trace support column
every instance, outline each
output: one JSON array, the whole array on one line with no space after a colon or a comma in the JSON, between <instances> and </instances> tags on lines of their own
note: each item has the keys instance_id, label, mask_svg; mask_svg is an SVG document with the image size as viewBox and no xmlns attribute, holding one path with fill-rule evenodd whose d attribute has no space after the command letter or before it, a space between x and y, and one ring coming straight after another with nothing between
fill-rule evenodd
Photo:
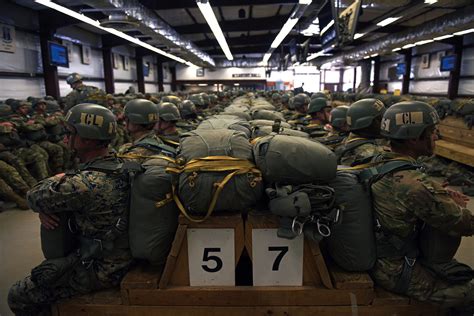
<instances>
[{"instance_id":1,"label":"support column","mask_svg":"<svg viewBox=\"0 0 474 316\"><path fill-rule=\"evenodd\" d=\"M462 61L463 39L463 36L453 38L454 42L453 45L454 53L456 56L455 66L454 70L450 72L449 78L448 89L448 99L454 99L458 97L458 91L460 78L460 74Z\"/></svg>"},{"instance_id":2,"label":"support column","mask_svg":"<svg viewBox=\"0 0 474 316\"><path fill-rule=\"evenodd\" d=\"M176 76L176 66L172 66L174 67L170 67L171 77L171 91L173 91L173 92L177 91Z\"/></svg>"},{"instance_id":3,"label":"support column","mask_svg":"<svg viewBox=\"0 0 474 316\"><path fill-rule=\"evenodd\" d=\"M357 70L357 66L354 67L353 78L353 93L356 93L356 86Z\"/></svg>"},{"instance_id":4,"label":"support column","mask_svg":"<svg viewBox=\"0 0 474 316\"><path fill-rule=\"evenodd\" d=\"M373 93L379 93L380 91L380 56L377 56L373 58L374 62L374 72L373 89Z\"/></svg>"},{"instance_id":5,"label":"support column","mask_svg":"<svg viewBox=\"0 0 474 316\"><path fill-rule=\"evenodd\" d=\"M343 91L344 77L344 68L341 68L339 71L339 78L338 91L343 92L344 90Z\"/></svg>"},{"instance_id":6,"label":"support column","mask_svg":"<svg viewBox=\"0 0 474 316\"><path fill-rule=\"evenodd\" d=\"M163 65L162 61L158 60L157 64L157 68L158 86L158 90L159 92L163 92L164 91L163 80Z\"/></svg>"},{"instance_id":7,"label":"support column","mask_svg":"<svg viewBox=\"0 0 474 316\"><path fill-rule=\"evenodd\" d=\"M403 76L402 89L401 93L403 94L407 94L409 93L410 75L411 70L412 54L412 48L408 48L408 49L404 51L405 59L405 73Z\"/></svg>"},{"instance_id":8,"label":"support column","mask_svg":"<svg viewBox=\"0 0 474 316\"><path fill-rule=\"evenodd\" d=\"M102 49L103 61L104 71L104 75L105 89L107 93L112 94L115 92L114 81L113 65L113 61L112 59L113 57L112 52L110 47L103 47Z\"/></svg>"},{"instance_id":9,"label":"support column","mask_svg":"<svg viewBox=\"0 0 474 316\"><path fill-rule=\"evenodd\" d=\"M56 99L60 98L59 80L57 68L58 67L50 65L49 53L48 42L53 39L54 30L49 29L45 25L43 28L41 23L40 25L40 39L41 55L43 67L43 72L45 87L46 95L52 96Z\"/></svg>"},{"instance_id":10,"label":"support column","mask_svg":"<svg viewBox=\"0 0 474 316\"><path fill-rule=\"evenodd\" d=\"M144 80L143 63L143 55L142 51L138 48L136 48L135 51L136 68L137 72L137 79L138 91L141 93L145 93L145 84Z\"/></svg>"}]
</instances>

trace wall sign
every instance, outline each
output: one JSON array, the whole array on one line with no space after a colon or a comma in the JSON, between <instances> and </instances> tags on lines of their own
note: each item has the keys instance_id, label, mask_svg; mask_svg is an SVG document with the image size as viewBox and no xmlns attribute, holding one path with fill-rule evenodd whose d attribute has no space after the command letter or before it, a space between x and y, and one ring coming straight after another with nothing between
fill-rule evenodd
<instances>
[{"instance_id":1,"label":"wall sign","mask_svg":"<svg viewBox=\"0 0 474 316\"><path fill-rule=\"evenodd\" d=\"M90 64L91 58L91 47L83 44L82 47L82 63L88 65Z\"/></svg>"},{"instance_id":2,"label":"wall sign","mask_svg":"<svg viewBox=\"0 0 474 316\"><path fill-rule=\"evenodd\" d=\"M116 53L112 53L112 57L113 67L115 69L119 69L120 59L120 55Z\"/></svg>"},{"instance_id":3,"label":"wall sign","mask_svg":"<svg viewBox=\"0 0 474 316\"><path fill-rule=\"evenodd\" d=\"M129 70L130 61L129 56L123 56L123 70Z\"/></svg>"},{"instance_id":4,"label":"wall sign","mask_svg":"<svg viewBox=\"0 0 474 316\"><path fill-rule=\"evenodd\" d=\"M253 276L253 282L254 286L301 286L303 279L303 247L304 241L303 234L292 240L285 239L277 237L277 229L252 229L252 254Z\"/></svg>"},{"instance_id":5,"label":"wall sign","mask_svg":"<svg viewBox=\"0 0 474 316\"><path fill-rule=\"evenodd\" d=\"M15 33L15 29L14 26L4 24L0 24L1 35L0 50L0 51L4 52L15 53L16 47Z\"/></svg>"},{"instance_id":6,"label":"wall sign","mask_svg":"<svg viewBox=\"0 0 474 316\"><path fill-rule=\"evenodd\" d=\"M204 68L197 68L196 71L196 77L204 77Z\"/></svg>"},{"instance_id":7,"label":"wall sign","mask_svg":"<svg viewBox=\"0 0 474 316\"><path fill-rule=\"evenodd\" d=\"M188 229L187 234L189 266L190 286L235 286L235 252L234 229Z\"/></svg>"},{"instance_id":8,"label":"wall sign","mask_svg":"<svg viewBox=\"0 0 474 316\"><path fill-rule=\"evenodd\" d=\"M421 57L421 68L426 69L430 67L430 54L423 54Z\"/></svg>"},{"instance_id":9,"label":"wall sign","mask_svg":"<svg viewBox=\"0 0 474 316\"><path fill-rule=\"evenodd\" d=\"M261 76L261 74L257 73L240 73L238 74L232 74L232 78L260 78Z\"/></svg>"},{"instance_id":10,"label":"wall sign","mask_svg":"<svg viewBox=\"0 0 474 316\"><path fill-rule=\"evenodd\" d=\"M69 62L72 62L73 58L73 43L71 41L63 40L62 41L62 45L66 46L68 51L68 58Z\"/></svg>"}]
</instances>

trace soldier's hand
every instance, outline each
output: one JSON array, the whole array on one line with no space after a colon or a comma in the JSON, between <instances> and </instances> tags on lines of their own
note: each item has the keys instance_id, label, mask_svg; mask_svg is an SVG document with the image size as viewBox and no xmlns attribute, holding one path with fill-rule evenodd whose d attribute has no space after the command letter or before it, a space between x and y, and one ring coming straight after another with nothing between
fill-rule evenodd
<instances>
[{"instance_id":1,"label":"soldier's hand","mask_svg":"<svg viewBox=\"0 0 474 316\"><path fill-rule=\"evenodd\" d=\"M447 192L450 196L455 202L455 203L464 208L467 206L467 202L469 201L469 197L457 191L450 189L446 189Z\"/></svg>"},{"instance_id":2,"label":"soldier's hand","mask_svg":"<svg viewBox=\"0 0 474 316\"><path fill-rule=\"evenodd\" d=\"M52 230L59 226L59 219L56 215L52 214L46 214L42 212L39 212L39 218L42 225L44 228Z\"/></svg>"}]
</instances>

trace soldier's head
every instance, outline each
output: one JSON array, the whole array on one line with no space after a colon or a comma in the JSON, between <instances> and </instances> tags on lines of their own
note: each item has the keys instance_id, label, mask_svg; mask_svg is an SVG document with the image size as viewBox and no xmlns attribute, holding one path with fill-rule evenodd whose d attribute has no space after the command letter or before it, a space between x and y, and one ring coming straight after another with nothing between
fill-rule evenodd
<instances>
[{"instance_id":1,"label":"soldier's head","mask_svg":"<svg viewBox=\"0 0 474 316\"><path fill-rule=\"evenodd\" d=\"M13 111L17 114L24 116L28 115L30 112L32 108L32 104L24 100L15 100L17 101L13 102L11 106Z\"/></svg>"},{"instance_id":2,"label":"soldier's head","mask_svg":"<svg viewBox=\"0 0 474 316\"><path fill-rule=\"evenodd\" d=\"M350 131L361 136L372 138L376 138L380 136L380 125L382 117L386 110L383 102L377 99L362 99L353 103L349 108L346 115L346 120Z\"/></svg>"},{"instance_id":3,"label":"soldier's head","mask_svg":"<svg viewBox=\"0 0 474 316\"><path fill-rule=\"evenodd\" d=\"M67 76L66 81L71 87L73 89L74 89L80 85L82 84L82 76L77 73L72 73Z\"/></svg>"},{"instance_id":4,"label":"soldier's head","mask_svg":"<svg viewBox=\"0 0 474 316\"><path fill-rule=\"evenodd\" d=\"M112 108L116 101L114 96L111 94L107 94L105 98L106 98L106 103L107 107Z\"/></svg>"},{"instance_id":5,"label":"soldier's head","mask_svg":"<svg viewBox=\"0 0 474 316\"><path fill-rule=\"evenodd\" d=\"M182 102L179 108L180 113L182 118L185 119L193 119L197 117L196 107L195 107L194 103L190 100L186 100Z\"/></svg>"},{"instance_id":6,"label":"soldier's head","mask_svg":"<svg viewBox=\"0 0 474 316\"><path fill-rule=\"evenodd\" d=\"M290 97L290 95L286 93L281 96L281 100L282 104L287 105L289 101Z\"/></svg>"},{"instance_id":7,"label":"soldier's head","mask_svg":"<svg viewBox=\"0 0 474 316\"><path fill-rule=\"evenodd\" d=\"M314 98L310 103L309 105L308 114L310 114L313 120L317 120L318 121L322 124L326 124L330 122L330 113L332 108L329 102L324 98Z\"/></svg>"},{"instance_id":8,"label":"soldier's head","mask_svg":"<svg viewBox=\"0 0 474 316\"><path fill-rule=\"evenodd\" d=\"M176 125L177 121L181 119L180 113L177 107L173 103L165 102L160 104L158 108L158 112L159 120L155 125L155 129L159 134L166 133L170 133L176 131Z\"/></svg>"},{"instance_id":9,"label":"soldier's head","mask_svg":"<svg viewBox=\"0 0 474 316\"><path fill-rule=\"evenodd\" d=\"M210 102L209 95L207 93L203 92L199 94L202 98L204 103L204 107L207 108L209 106Z\"/></svg>"},{"instance_id":10,"label":"soldier's head","mask_svg":"<svg viewBox=\"0 0 474 316\"><path fill-rule=\"evenodd\" d=\"M342 132L346 132L350 130L347 124L346 118L347 112L349 108L348 106L340 106L331 110L330 115L330 124L333 128L334 130Z\"/></svg>"},{"instance_id":11,"label":"soldier's head","mask_svg":"<svg viewBox=\"0 0 474 316\"><path fill-rule=\"evenodd\" d=\"M97 157L107 153L110 142L115 138L117 129L117 123L114 114L108 109L99 105L87 103L83 103L75 106L69 110L65 118L67 131L64 141L77 155L82 162L86 162Z\"/></svg>"},{"instance_id":12,"label":"soldier's head","mask_svg":"<svg viewBox=\"0 0 474 316\"><path fill-rule=\"evenodd\" d=\"M426 103L418 101L407 101L394 104L384 113L381 125L381 135L389 139L393 151L405 154L416 158L420 156L430 156L434 153L435 141L438 139L436 126L439 122L439 117L435 109Z\"/></svg>"},{"instance_id":13,"label":"soldier's head","mask_svg":"<svg viewBox=\"0 0 474 316\"><path fill-rule=\"evenodd\" d=\"M127 130L129 131L132 136L145 133L151 131L158 120L158 109L157 105L150 101L145 99L135 99L127 102L124 108L124 116Z\"/></svg>"},{"instance_id":14,"label":"soldier's head","mask_svg":"<svg viewBox=\"0 0 474 316\"><path fill-rule=\"evenodd\" d=\"M308 110L308 106L310 102L310 100L309 96L304 93L299 93L294 97L293 102L294 109L298 112L304 114L306 114Z\"/></svg>"},{"instance_id":15,"label":"soldier's head","mask_svg":"<svg viewBox=\"0 0 474 316\"><path fill-rule=\"evenodd\" d=\"M209 103L210 107L213 107L217 105L218 101L218 97L214 94L210 94L209 97Z\"/></svg>"},{"instance_id":16,"label":"soldier's head","mask_svg":"<svg viewBox=\"0 0 474 316\"><path fill-rule=\"evenodd\" d=\"M36 112L41 113L42 113L46 112L47 106L47 101L43 99L38 99L40 100L36 100L33 104L33 108ZM51 102L50 100L49 102Z\"/></svg>"},{"instance_id":17,"label":"soldier's head","mask_svg":"<svg viewBox=\"0 0 474 316\"><path fill-rule=\"evenodd\" d=\"M326 98L324 99L328 100L328 96L323 92L315 92L317 93L313 93L311 96L311 100L315 99L316 98Z\"/></svg>"},{"instance_id":18,"label":"soldier's head","mask_svg":"<svg viewBox=\"0 0 474 316\"><path fill-rule=\"evenodd\" d=\"M205 103L201 95L197 94L196 94L189 96L189 98L188 99L193 102L193 103L198 109L201 108L201 109L205 108Z\"/></svg>"},{"instance_id":19,"label":"soldier's head","mask_svg":"<svg viewBox=\"0 0 474 316\"><path fill-rule=\"evenodd\" d=\"M271 96L273 102L277 102L281 101L281 96L280 94L275 92L275 93L272 94L272 98Z\"/></svg>"}]
</instances>

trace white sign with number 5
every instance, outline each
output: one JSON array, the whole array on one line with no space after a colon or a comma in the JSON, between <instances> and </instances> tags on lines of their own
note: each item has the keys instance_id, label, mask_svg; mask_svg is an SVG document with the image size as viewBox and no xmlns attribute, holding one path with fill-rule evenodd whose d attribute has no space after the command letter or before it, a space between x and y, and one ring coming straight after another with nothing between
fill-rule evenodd
<instances>
[{"instance_id":1,"label":"white sign with number 5","mask_svg":"<svg viewBox=\"0 0 474 316\"><path fill-rule=\"evenodd\" d=\"M190 283L191 286L235 286L235 260L234 229L187 229L188 254Z\"/></svg>"},{"instance_id":2,"label":"white sign with number 5","mask_svg":"<svg viewBox=\"0 0 474 316\"><path fill-rule=\"evenodd\" d=\"M252 248L253 282L254 286L301 286L303 279L303 249L304 239L301 235L292 240L277 237L277 229L252 229Z\"/></svg>"}]
</instances>

